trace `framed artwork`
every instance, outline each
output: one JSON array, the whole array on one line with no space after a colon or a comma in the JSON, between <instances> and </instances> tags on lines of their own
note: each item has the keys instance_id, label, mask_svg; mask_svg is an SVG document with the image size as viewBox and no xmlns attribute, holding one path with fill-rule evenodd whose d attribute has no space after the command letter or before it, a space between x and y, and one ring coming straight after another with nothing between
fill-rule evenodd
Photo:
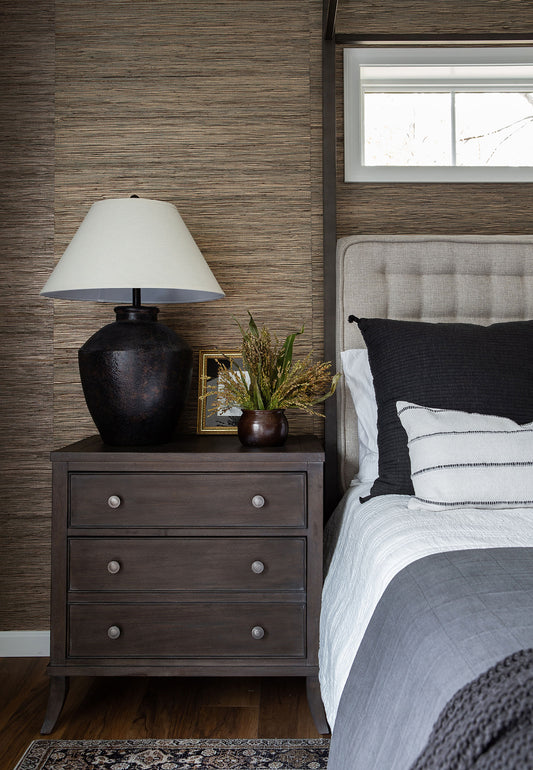
<instances>
[{"instance_id":1,"label":"framed artwork","mask_svg":"<svg viewBox=\"0 0 533 770\"><path fill-rule=\"evenodd\" d=\"M227 351L226 356L216 351L199 351L199 383L197 429L197 433L237 433L237 425L242 411L238 406L225 411L212 412L212 408L215 402L215 395L211 391L217 387L218 376L220 364L230 367L230 357L233 364L241 365L242 361L239 351Z\"/></svg>"}]
</instances>

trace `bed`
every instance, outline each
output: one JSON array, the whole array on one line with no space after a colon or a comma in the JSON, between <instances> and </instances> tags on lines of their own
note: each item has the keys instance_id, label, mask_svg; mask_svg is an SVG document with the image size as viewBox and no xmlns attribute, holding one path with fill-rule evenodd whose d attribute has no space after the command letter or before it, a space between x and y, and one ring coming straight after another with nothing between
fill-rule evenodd
<instances>
[{"instance_id":1,"label":"bed","mask_svg":"<svg viewBox=\"0 0 533 770\"><path fill-rule=\"evenodd\" d=\"M337 246L336 341L337 363L344 373L337 395L337 449L343 496L326 528L326 568L321 615L320 678L322 697L332 733L329 770L398 770L410 768L486 767L533 768L533 320L533 236L359 236L340 239Z\"/></svg>"}]
</instances>

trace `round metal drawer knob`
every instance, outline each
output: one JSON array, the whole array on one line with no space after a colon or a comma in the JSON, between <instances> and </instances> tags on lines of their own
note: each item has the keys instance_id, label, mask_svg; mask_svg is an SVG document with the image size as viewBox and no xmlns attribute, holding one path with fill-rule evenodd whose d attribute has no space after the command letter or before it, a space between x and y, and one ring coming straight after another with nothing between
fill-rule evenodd
<instances>
[{"instance_id":1,"label":"round metal drawer knob","mask_svg":"<svg viewBox=\"0 0 533 770\"><path fill-rule=\"evenodd\" d=\"M256 626L252 628L251 633L252 637L257 640L262 639L265 635L265 630L260 626Z\"/></svg>"},{"instance_id":2,"label":"round metal drawer knob","mask_svg":"<svg viewBox=\"0 0 533 770\"><path fill-rule=\"evenodd\" d=\"M121 498L117 495L112 495L108 498L107 502L110 508L114 509L118 508L121 504Z\"/></svg>"},{"instance_id":3,"label":"round metal drawer knob","mask_svg":"<svg viewBox=\"0 0 533 770\"><path fill-rule=\"evenodd\" d=\"M252 572L256 574L260 574L264 571L265 567L264 563L261 561L257 560L252 563L251 568Z\"/></svg>"},{"instance_id":4,"label":"round metal drawer knob","mask_svg":"<svg viewBox=\"0 0 533 770\"><path fill-rule=\"evenodd\" d=\"M109 627L107 633L108 637L112 640L115 640L119 638L121 634L121 629L117 626L114 625Z\"/></svg>"},{"instance_id":5,"label":"round metal drawer knob","mask_svg":"<svg viewBox=\"0 0 533 770\"><path fill-rule=\"evenodd\" d=\"M119 572L121 568L121 566L119 562L115 560L111 560L107 565L107 569L110 574L115 574Z\"/></svg>"},{"instance_id":6,"label":"round metal drawer knob","mask_svg":"<svg viewBox=\"0 0 533 770\"><path fill-rule=\"evenodd\" d=\"M255 508L259 509L263 507L265 504L265 498L261 495L254 495L252 499L252 504Z\"/></svg>"}]
</instances>

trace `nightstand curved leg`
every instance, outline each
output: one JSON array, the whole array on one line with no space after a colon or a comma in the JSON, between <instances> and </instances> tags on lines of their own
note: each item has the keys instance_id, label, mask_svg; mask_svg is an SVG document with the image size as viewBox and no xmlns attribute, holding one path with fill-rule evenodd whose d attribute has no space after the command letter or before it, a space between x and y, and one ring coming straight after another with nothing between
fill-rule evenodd
<instances>
[{"instance_id":1,"label":"nightstand curved leg","mask_svg":"<svg viewBox=\"0 0 533 770\"><path fill-rule=\"evenodd\" d=\"M41 730L41 734L48 734L52 732L63 706L68 691L69 683L69 678L64 676L51 676L50 681L49 696L45 718Z\"/></svg>"},{"instance_id":2,"label":"nightstand curved leg","mask_svg":"<svg viewBox=\"0 0 533 770\"><path fill-rule=\"evenodd\" d=\"M330 731L321 697L319 681L317 676L306 677L306 691L308 704L317 730L320 734L328 734Z\"/></svg>"}]
</instances>

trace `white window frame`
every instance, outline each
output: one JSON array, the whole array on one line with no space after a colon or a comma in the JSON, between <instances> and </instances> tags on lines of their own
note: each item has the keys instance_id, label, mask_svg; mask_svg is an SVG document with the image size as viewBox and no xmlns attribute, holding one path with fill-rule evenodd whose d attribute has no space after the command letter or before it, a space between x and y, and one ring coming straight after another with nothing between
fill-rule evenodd
<instances>
[{"instance_id":1,"label":"white window frame","mask_svg":"<svg viewBox=\"0 0 533 770\"><path fill-rule=\"evenodd\" d=\"M361 66L417 66L421 67L435 65L516 65L518 75L512 84L505 80L504 90L533 91L533 80L520 74L520 65L533 66L533 47L462 48L344 48L344 118L345 182L495 182L516 183L533 182L533 166L508 167L504 166L366 166L362 164L364 135L363 124L364 118L360 70ZM499 84L492 78L477 83L470 90L495 90Z\"/></svg>"}]
</instances>

